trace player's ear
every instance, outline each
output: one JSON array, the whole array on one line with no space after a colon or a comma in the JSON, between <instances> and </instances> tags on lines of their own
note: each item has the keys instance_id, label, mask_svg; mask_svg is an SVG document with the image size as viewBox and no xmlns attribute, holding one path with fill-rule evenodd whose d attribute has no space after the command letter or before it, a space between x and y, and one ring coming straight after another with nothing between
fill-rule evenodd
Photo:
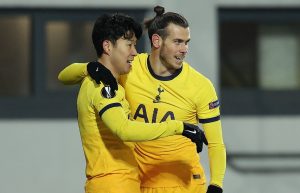
<instances>
[{"instance_id":1,"label":"player's ear","mask_svg":"<svg viewBox=\"0 0 300 193\"><path fill-rule=\"evenodd\" d=\"M103 48L103 53L108 54L106 55L110 55L112 50L113 45L112 45L111 41L107 40L104 40L102 44Z\"/></svg>"},{"instance_id":2,"label":"player's ear","mask_svg":"<svg viewBox=\"0 0 300 193\"><path fill-rule=\"evenodd\" d=\"M160 47L162 43L162 37L161 39L160 35L156 34L153 34L151 38L152 44L154 48L160 48Z\"/></svg>"}]
</instances>

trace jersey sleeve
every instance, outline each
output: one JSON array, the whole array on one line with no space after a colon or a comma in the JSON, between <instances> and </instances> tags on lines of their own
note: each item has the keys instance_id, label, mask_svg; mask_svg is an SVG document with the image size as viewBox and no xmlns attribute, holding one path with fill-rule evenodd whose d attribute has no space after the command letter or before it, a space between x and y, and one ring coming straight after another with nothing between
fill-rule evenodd
<instances>
[{"instance_id":1,"label":"jersey sleeve","mask_svg":"<svg viewBox=\"0 0 300 193\"><path fill-rule=\"evenodd\" d=\"M222 129L220 117L220 112L219 108L220 104L217 95L213 86L211 82L207 78L207 84L203 85L202 89L198 97L197 110L199 121L202 125L208 142L208 152L210 167L210 184L218 186L222 188L226 167L226 151L222 135Z\"/></svg>"},{"instance_id":2,"label":"jersey sleeve","mask_svg":"<svg viewBox=\"0 0 300 193\"><path fill-rule=\"evenodd\" d=\"M72 63L65 68L59 73L58 78L59 81L66 85L72 85L80 83L87 75L88 77L87 66L88 63ZM122 86L126 84L125 83L127 79L127 74L126 74L119 76L119 81Z\"/></svg>"},{"instance_id":3,"label":"jersey sleeve","mask_svg":"<svg viewBox=\"0 0 300 193\"><path fill-rule=\"evenodd\" d=\"M197 112L198 118L200 123L208 123L216 121L220 119L220 115L219 106L220 105L215 89L212 84L207 78L206 80L202 86L197 98Z\"/></svg>"},{"instance_id":4,"label":"jersey sleeve","mask_svg":"<svg viewBox=\"0 0 300 193\"><path fill-rule=\"evenodd\" d=\"M117 136L124 141L142 141L153 140L158 138L172 135L181 134L183 130L183 123L180 121L174 121L174 120L161 123L148 123L133 121L128 119L128 115L126 115L125 110L118 99L118 96L115 96L114 98L106 98L102 97L100 91L96 92L93 98L93 104L96 109L99 113L99 115L109 130L110 129ZM117 91L117 95L118 95L119 91Z\"/></svg>"},{"instance_id":5,"label":"jersey sleeve","mask_svg":"<svg viewBox=\"0 0 300 193\"><path fill-rule=\"evenodd\" d=\"M210 169L210 184L212 184L218 186L222 188L226 167L226 149L223 141L222 132L221 121L219 120L214 122L203 124L202 125L203 128L208 142L208 153Z\"/></svg>"},{"instance_id":6,"label":"jersey sleeve","mask_svg":"<svg viewBox=\"0 0 300 193\"><path fill-rule=\"evenodd\" d=\"M69 85L77 84L81 82L85 76L86 77L88 75L87 68L87 63L72 63L61 71L58 76L58 80L64 84Z\"/></svg>"}]
</instances>

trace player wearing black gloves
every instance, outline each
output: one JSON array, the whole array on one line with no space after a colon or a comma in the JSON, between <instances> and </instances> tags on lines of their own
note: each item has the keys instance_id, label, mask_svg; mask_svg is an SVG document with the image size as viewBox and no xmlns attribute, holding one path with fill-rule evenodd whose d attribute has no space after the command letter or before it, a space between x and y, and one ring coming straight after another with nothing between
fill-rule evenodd
<instances>
[{"instance_id":1,"label":"player wearing black gloves","mask_svg":"<svg viewBox=\"0 0 300 193\"><path fill-rule=\"evenodd\" d=\"M186 123L184 123L184 129L182 135L188 138L193 142L196 144L197 150L198 153L202 151L203 147L203 142L206 145L208 145L208 143L204 133L198 126L192 124Z\"/></svg>"}]
</instances>

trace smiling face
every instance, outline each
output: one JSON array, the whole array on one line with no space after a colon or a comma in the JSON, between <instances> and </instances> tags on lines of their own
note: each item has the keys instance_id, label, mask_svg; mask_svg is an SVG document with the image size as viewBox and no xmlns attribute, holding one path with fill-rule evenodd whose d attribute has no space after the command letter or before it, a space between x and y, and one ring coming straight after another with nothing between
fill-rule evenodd
<instances>
[{"instance_id":1,"label":"smiling face","mask_svg":"<svg viewBox=\"0 0 300 193\"><path fill-rule=\"evenodd\" d=\"M190 40L190 32L189 27L185 28L172 23L168 25L166 29L167 33L166 37L162 40L162 42L159 55L160 55L160 59L162 64L169 70L176 70L180 68L181 68L183 60L185 57L188 51L188 43Z\"/></svg>"},{"instance_id":2,"label":"smiling face","mask_svg":"<svg viewBox=\"0 0 300 193\"><path fill-rule=\"evenodd\" d=\"M125 39L124 37L119 38L113 46L110 54L111 62L114 68L114 71L118 74L120 75L129 73L129 72L131 68L131 64L135 56L137 55L136 46L137 39L135 35L133 35L133 37L129 39Z\"/></svg>"}]
</instances>

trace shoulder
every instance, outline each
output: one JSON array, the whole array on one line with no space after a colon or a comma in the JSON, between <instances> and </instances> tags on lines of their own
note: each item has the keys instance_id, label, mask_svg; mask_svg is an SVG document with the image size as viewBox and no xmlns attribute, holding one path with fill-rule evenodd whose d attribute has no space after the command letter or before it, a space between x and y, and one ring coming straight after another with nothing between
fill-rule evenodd
<instances>
[{"instance_id":1,"label":"shoulder","mask_svg":"<svg viewBox=\"0 0 300 193\"><path fill-rule=\"evenodd\" d=\"M80 105L80 108L92 108L98 112L99 112L101 116L104 111L111 107L115 107L115 105L120 106L122 109L125 99L125 95L124 90L120 85L118 90L114 90L109 86L111 85L106 85L102 83L98 84L89 76L87 76L83 81L83 83L80 89L80 90L77 101L77 105Z\"/></svg>"},{"instance_id":2,"label":"shoulder","mask_svg":"<svg viewBox=\"0 0 300 193\"><path fill-rule=\"evenodd\" d=\"M94 62L92 62L88 63L87 68L89 75L96 83L100 84L109 85L113 90L117 90L118 88L117 80L115 78L112 74L110 70L108 69L103 65L96 61Z\"/></svg>"},{"instance_id":3,"label":"shoulder","mask_svg":"<svg viewBox=\"0 0 300 193\"><path fill-rule=\"evenodd\" d=\"M147 58L149 54L147 53L140 53L136 55L135 58L143 59L147 59Z\"/></svg>"},{"instance_id":4,"label":"shoulder","mask_svg":"<svg viewBox=\"0 0 300 193\"><path fill-rule=\"evenodd\" d=\"M213 86L213 85L209 78L204 75L195 69L189 64L187 62L183 62L183 67L186 73L186 77L187 75L193 83L194 82L198 84L199 85L201 84L203 86Z\"/></svg>"},{"instance_id":5,"label":"shoulder","mask_svg":"<svg viewBox=\"0 0 300 193\"><path fill-rule=\"evenodd\" d=\"M90 104L96 105L113 102L118 102L122 100L125 96L124 90L122 86L118 85L118 90L114 90L110 85L103 84L101 81L100 84L96 83L90 76L86 76L88 77L85 77L82 83L80 90L80 96L87 99L92 103Z\"/></svg>"},{"instance_id":6,"label":"shoulder","mask_svg":"<svg viewBox=\"0 0 300 193\"><path fill-rule=\"evenodd\" d=\"M149 53L141 53L139 54L134 57L133 64L142 64L147 62L148 54Z\"/></svg>"},{"instance_id":7,"label":"shoulder","mask_svg":"<svg viewBox=\"0 0 300 193\"><path fill-rule=\"evenodd\" d=\"M99 84L95 82L95 80L88 75L89 76L86 76L83 80L81 85L81 89L85 89L86 90L90 93L100 91L104 86L104 84L102 83Z\"/></svg>"},{"instance_id":8,"label":"shoulder","mask_svg":"<svg viewBox=\"0 0 300 193\"><path fill-rule=\"evenodd\" d=\"M132 77L132 74L137 74L141 73L147 69L147 59L149 55L146 53L141 53L135 56L133 62L132 61L131 71L125 76L128 77L126 76Z\"/></svg>"}]
</instances>

